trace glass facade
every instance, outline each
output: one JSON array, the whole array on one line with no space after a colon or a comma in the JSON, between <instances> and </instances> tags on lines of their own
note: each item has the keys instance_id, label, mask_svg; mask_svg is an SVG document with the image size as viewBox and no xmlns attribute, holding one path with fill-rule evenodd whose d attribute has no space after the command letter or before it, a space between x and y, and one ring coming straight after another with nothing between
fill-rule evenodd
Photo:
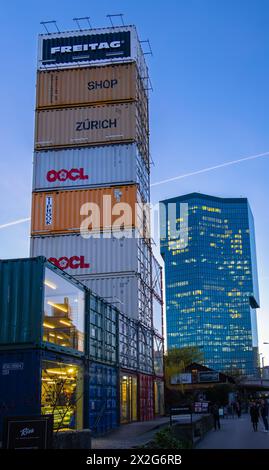
<instances>
[{"instance_id":1,"label":"glass facade","mask_svg":"<svg viewBox=\"0 0 269 470\"><path fill-rule=\"evenodd\" d=\"M122 373L120 379L120 404L121 410L120 414L121 418L121 423L126 423L134 421L137 421L137 377L133 375L127 374Z\"/></svg>"},{"instance_id":2,"label":"glass facade","mask_svg":"<svg viewBox=\"0 0 269 470\"><path fill-rule=\"evenodd\" d=\"M203 353L205 365L216 370L231 371L232 369L246 375L256 374L258 365L258 344L256 318L256 309L259 305L254 226L253 217L246 198L225 199L193 193L189 195L162 201L161 206L161 254L165 263L166 307L167 341L168 348L191 346L198 346Z\"/></svg>"},{"instance_id":3,"label":"glass facade","mask_svg":"<svg viewBox=\"0 0 269 470\"><path fill-rule=\"evenodd\" d=\"M83 429L83 372L81 367L73 364L68 364L49 361L42 361L42 387L41 404L42 414L53 414L54 426L55 430Z\"/></svg>"},{"instance_id":4,"label":"glass facade","mask_svg":"<svg viewBox=\"0 0 269 470\"><path fill-rule=\"evenodd\" d=\"M85 295L84 291L80 289L70 282L62 278L49 268L45 268L44 310L43 325L43 341L50 342L65 347L84 352L85 310Z\"/></svg>"}]
</instances>

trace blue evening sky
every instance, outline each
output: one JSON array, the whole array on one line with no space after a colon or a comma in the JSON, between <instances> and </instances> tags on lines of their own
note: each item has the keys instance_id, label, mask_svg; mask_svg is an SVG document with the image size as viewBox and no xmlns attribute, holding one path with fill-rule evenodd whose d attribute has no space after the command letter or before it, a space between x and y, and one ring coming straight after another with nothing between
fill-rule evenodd
<instances>
[{"instance_id":1,"label":"blue evening sky","mask_svg":"<svg viewBox=\"0 0 269 470\"><path fill-rule=\"evenodd\" d=\"M148 60L154 90L151 96L151 152L154 163L152 167L152 182L188 173L234 160L269 151L268 115L269 103L268 83L269 69L269 0L136 0L91 2L84 0L48 0L41 2L30 0L18 0L1 4L1 58L0 93L1 113L0 118L1 140L0 169L0 226L12 221L29 217L31 196L37 35L42 29L39 21L57 19L60 30L74 28L73 17L91 16L94 28L109 25L106 13L124 13L125 24L137 24L141 39L150 39L154 56ZM248 197L256 222L256 238L259 272L261 308L258 312L260 347L269 364L269 346L262 346L263 341L269 341L269 250L267 244L269 237L268 208L269 192L269 155L189 177L151 188L154 201L195 191L226 197ZM28 222L0 229L0 258L29 256L29 225Z\"/></svg>"}]
</instances>

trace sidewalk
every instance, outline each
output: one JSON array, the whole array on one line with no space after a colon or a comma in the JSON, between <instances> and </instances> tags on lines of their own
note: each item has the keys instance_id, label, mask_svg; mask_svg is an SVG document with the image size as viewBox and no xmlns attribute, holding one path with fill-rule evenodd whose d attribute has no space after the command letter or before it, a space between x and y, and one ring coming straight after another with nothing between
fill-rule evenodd
<instances>
[{"instance_id":1,"label":"sidewalk","mask_svg":"<svg viewBox=\"0 0 269 470\"><path fill-rule=\"evenodd\" d=\"M245 414L239 420L237 417L233 419L221 419L221 427L220 431L210 431L196 447L196 449L269 449L269 433L262 432L264 428L260 420L258 427L258 432L253 432L250 416Z\"/></svg>"},{"instance_id":2,"label":"sidewalk","mask_svg":"<svg viewBox=\"0 0 269 470\"><path fill-rule=\"evenodd\" d=\"M136 447L142 446L148 442L160 428L164 426L169 425L169 418L163 417L152 421L136 422L122 425L105 436L92 439L92 449L128 449Z\"/></svg>"}]
</instances>

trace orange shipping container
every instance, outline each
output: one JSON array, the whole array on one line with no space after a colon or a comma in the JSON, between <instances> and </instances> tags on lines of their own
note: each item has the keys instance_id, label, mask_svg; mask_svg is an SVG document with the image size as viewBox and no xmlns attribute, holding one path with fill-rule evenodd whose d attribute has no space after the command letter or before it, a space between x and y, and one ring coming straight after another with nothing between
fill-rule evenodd
<instances>
[{"instance_id":1,"label":"orange shipping container","mask_svg":"<svg viewBox=\"0 0 269 470\"><path fill-rule=\"evenodd\" d=\"M136 203L141 203L141 199L137 185L130 185L96 189L42 192L33 193L32 202L32 225L31 229L32 235L70 233L74 233L79 232L82 222L88 219L84 225L84 229L90 228L96 232L113 228L119 229L125 222L125 228L135 227L141 230L143 225L145 234L145 216ZM85 206L82 213L82 206L86 203L93 203L97 205L90 208ZM93 209L92 214L89 209ZM91 220L86 218L91 216Z\"/></svg>"},{"instance_id":2,"label":"orange shipping container","mask_svg":"<svg viewBox=\"0 0 269 470\"><path fill-rule=\"evenodd\" d=\"M148 133L147 128L140 119L138 109L136 103L128 103L124 104L95 106L85 108L74 108L36 111L35 146L36 150L42 149L70 147L129 142L137 142L142 156L147 162L148 156Z\"/></svg>"},{"instance_id":3,"label":"orange shipping container","mask_svg":"<svg viewBox=\"0 0 269 470\"><path fill-rule=\"evenodd\" d=\"M135 63L123 64L104 66L79 68L60 70L42 71L37 73L37 84L36 105L37 109L54 108L80 106L87 106L102 103L132 101L141 101L141 105L144 111L147 112L147 98L143 82L138 75L137 68Z\"/></svg>"}]
</instances>

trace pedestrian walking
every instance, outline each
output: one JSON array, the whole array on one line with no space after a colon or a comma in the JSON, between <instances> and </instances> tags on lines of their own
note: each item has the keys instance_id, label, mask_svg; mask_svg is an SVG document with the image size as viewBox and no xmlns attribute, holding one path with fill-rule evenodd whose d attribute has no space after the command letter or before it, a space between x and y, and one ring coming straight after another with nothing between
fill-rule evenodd
<instances>
[{"instance_id":1,"label":"pedestrian walking","mask_svg":"<svg viewBox=\"0 0 269 470\"><path fill-rule=\"evenodd\" d=\"M256 433L258 429L259 413L259 405L254 402L255 403L251 403L250 408L250 412L251 420L253 427L253 429Z\"/></svg>"},{"instance_id":2,"label":"pedestrian walking","mask_svg":"<svg viewBox=\"0 0 269 470\"><path fill-rule=\"evenodd\" d=\"M241 417L242 409L240 401L237 401L235 405L236 412L239 419Z\"/></svg>"},{"instance_id":3,"label":"pedestrian walking","mask_svg":"<svg viewBox=\"0 0 269 470\"><path fill-rule=\"evenodd\" d=\"M261 400L260 413L261 416L264 424L264 432L269 432L268 423L268 404L265 399Z\"/></svg>"},{"instance_id":4,"label":"pedestrian walking","mask_svg":"<svg viewBox=\"0 0 269 470\"><path fill-rule=\"evenodd\" d=\"M217 429L220 430L220 421L219 410L219 406L216 404L214 404L212 408L212 413L214 421L214 426L215 432Z\"/></svg>"}]
</instances>

